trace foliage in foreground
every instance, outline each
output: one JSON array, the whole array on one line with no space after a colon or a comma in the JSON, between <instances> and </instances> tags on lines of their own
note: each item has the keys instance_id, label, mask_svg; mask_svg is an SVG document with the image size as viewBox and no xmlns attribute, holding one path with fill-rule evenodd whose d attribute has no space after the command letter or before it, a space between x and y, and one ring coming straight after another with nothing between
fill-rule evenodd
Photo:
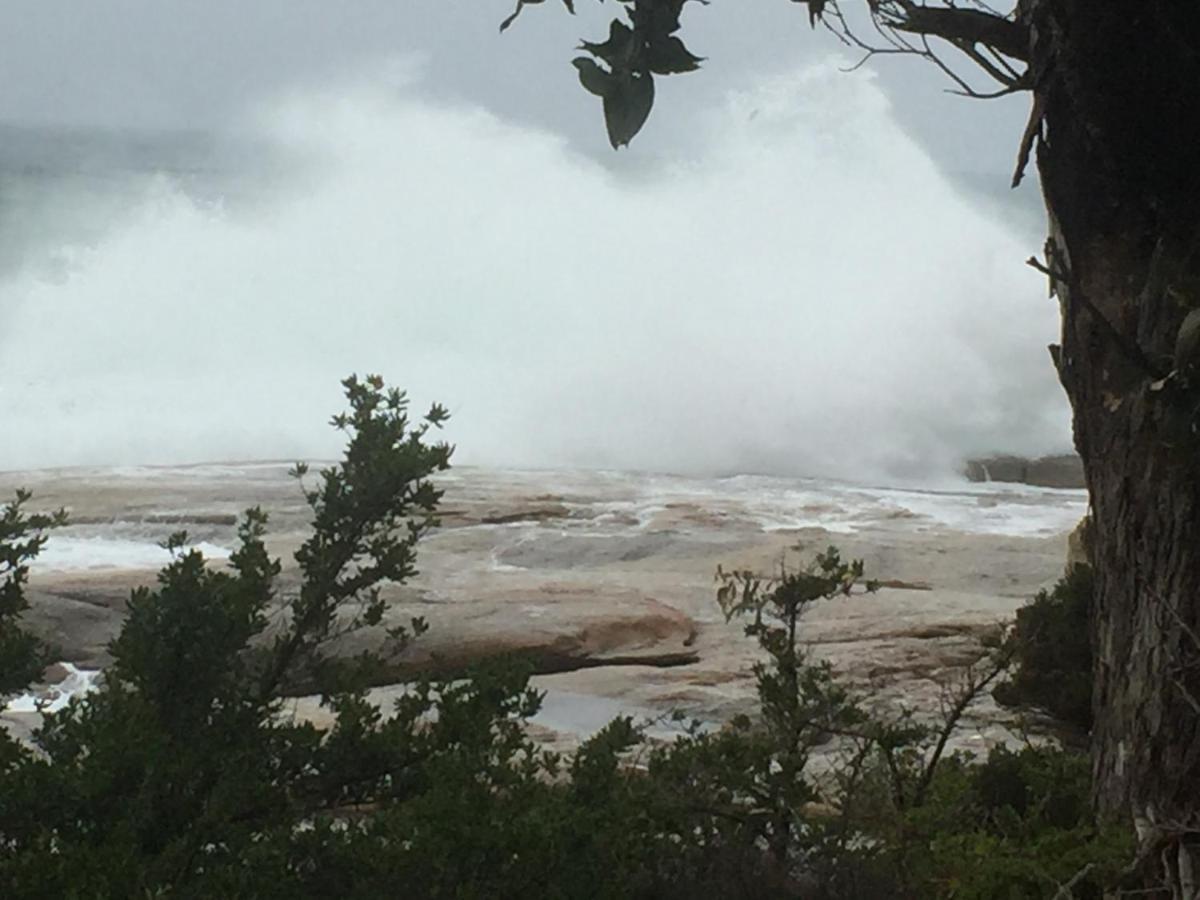
<instances>
[{"instance_id":1,"label":"foliage in foreground","mask_svg":"<svg viewBox=\"0 0 1200 900\"><path fill-rule=\"evenodd\" d=\"M1122 836L1094 831L1088 813L1086 762L1054 748L996 749L982 766L945 750L958 718L1003 667L987 655L964 674L945 722L930 728L910 718L881 723L802 648L800 621L810 606L859 589L863 568L828 550L805 568L769 579L722 571L719 599L728 615L743 617L765 656L755 670L761 709L714 732L694 726L672 744L650 742L629 719L616 719L566 760L530 742L523 725L541 701L518 666L490 668L458 681L421 680L411 685L386 717L364 698L366 659L347 669L321 657L324 643L343 628L381 620L380 582L412 577L417 539L432 525L439 494L427 478L448 465L450 448L425 443L427 429L445 417L437 407L414 429L403 395L352 379L346 383L351 412L334 421L350 435L346 456L308 493L314 532L296 556L304 580L295 594L276 596L277 563L264 549L265 515L248 511L229 570L213 570L176 538L177 558L161 572L157 589L136 592L100 690L47 717L33 750L0 738L0 881L6 897L697 897L1050 897L1070 881L1075 896L1095 896L1125 852ZM279 690L298 666L322 680L333 725L323 732L288 715ZM10 552L18 598L33 535L52 521L22 519L19 506L9 507L10 533L25 542ZM282 607L286 625L268 628ZM393 637L409 641L420 624Z\"/></svg>"},{"instance_id":2,"label":"foliage in foreground","mask_svg":"<svg viewBox=\"0 0 1200 900\"><path fill-rule=\"evenodd\" d=\"M1090 731L1092 723L1092 654L1089 623L1094 589L1092 571L1088 565L1076 565L1048 591L1040 591L1030 603L1018 610L1012 636L1015 651L1013 676L994 690L995 698L1004 705L1035 707L1044 710L1084 735Z\"/></svg>"},{"instance_id":3,"label":"foliage in foreground","mask_svg":"<svg viewBox=\"0 0 1200 900\"><path fill-rule=\"evenodd\" d=\"M19 627L19 617L29 607L23 591L28 577L28 562L36 556L47 540L49 530L65 522L66 517L63 509L49 515L27 514L24 509L31 496L27 491L18 491L14 499L0 510L0 697L23 688L38 676L46 662L46 652L32 636Z\"/></svg>"}]
</instances>

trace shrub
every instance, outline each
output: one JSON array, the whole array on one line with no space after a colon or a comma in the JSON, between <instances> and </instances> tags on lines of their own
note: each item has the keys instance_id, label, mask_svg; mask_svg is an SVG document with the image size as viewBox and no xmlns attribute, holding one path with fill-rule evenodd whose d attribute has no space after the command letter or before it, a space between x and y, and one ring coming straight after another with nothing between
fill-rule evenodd
<instances>
[{"instance_id":1,"label":"shrub","mask_svg":"<svg viewBox=\"0 0 1200 900\"><path fill-rule=\"evenodd\" d=\"M31 496L27 491L18 491L14 499L0 508L0 700L28 686L39 674L46 661L46 653L35 638L19 627L19 618L28 607L24 592L29 562L35 558L48 538L48 531L67 522L64 510L48 514L27 514L24 508Z\"/></svg>"},{"instance_id":2,"label":"shrub","mask_svg":"<svg viewBox=\"0 0 1200 900\"><path fill-rule=\"evenodd\" d=\"M765 811L754 839L787 874L783 896L838 898L931 897L978 898L1100 896L1103 886L1114 884L1133 847L1126 832L1094 828L1090 815L1089 762L1083 754L1055 747L994 748L982 764L962 753L946 754L946 747L964 712L1007 667L1020 644L980 650L979 661L963 670L946 697L941 722L925 726L908 714L892 721L867 716L864 702L834 685L828 667L806 660L797 645L797 614L815 600L849 592L862 578L861 563L843 564L832 548L802 574L779 578L766 586L749 573L719 574L723 584L718 598L728 614L754 617L746 632L757 637L769 658L757 671L763 725L664 750L664 760L722 748L706 791L739 790ZM832 770L821 776L808 770L808 753L816 744L814 729L841 740ZM772 760L767 769L784 777L753 785L729 776L755 770L755 758ZM1055 598L1087 596L1085 573L1079 572ZM792 816L786 828L775 824L782 809ZM764 612L778 624L763 624Z\"/></svg>"},{"instance_id":3,"label":"shrub","mask_svg":"<svg viewBox=\"0 0 1200 900\"><path fill-rule=\"evenodd\" d=\"M383 609L376 587L382 580L403 580L413 573L415 543L430 526L439 495L427 476L448 466L450 447L425 442L426 431L446 418L435 406L420 425L410 426L404 394L385 390L379 378L344 382L351 411L333 420L350 437L341 465L321 471L319 484L305 494L313 513L313 533L296 554L303 581L295 595L281 598L287 623L261 653L249 652L276 603L274 580L281 568L264 547L266 514L250 509L239 528L239 544L227 572L209 569L198 552L182 552L184 534L168 542L176 557L160 574L158 588L135 591L101 689L48 717L35 737L36 749L14 748L0 784L0 882L9 887L6 896L144 896L170 889L182 895L213 896L247 876L244 861L270 851L283 860L297 828L355 803L418 792L428 775L423 765L440 740L462 743L462 735L446 733L458 719L449 715L430 729L420 724L433 706L478 712L468 736L494 738L523 707L521 690L492 691L471 706L445 687L419 689L386 724L353 689L328 696L337 724L327 735L283 717L279 685L294 667L320 659L322 644L339 629L343 610L353 613L350 623L378 621ZM10 561L30 552L9 538L4 549ZM9 533L23 534L18 510L9 509ZM325 665L330 686L339 671ZM10 578L19 599L22 579Z\"/></svg>"},{"instance_id":4,"label":"shrub","mask_svg":"<svg viewBox=\"0 0 1200 900\"><path fill-rule=\"evenodd\" d=\"M1090 620L1093 592L1092 571L1087 565L1076 565L1049 591L1041 591L1032 602L1018 610L1011 640L1014 644L1014 670L1010 680L998 686L994 692L996 700L1004 705L1040 708L1084 734L1090 731L1092 720L1092 654L1090 640Z\"/></svg>"}]
</instances>

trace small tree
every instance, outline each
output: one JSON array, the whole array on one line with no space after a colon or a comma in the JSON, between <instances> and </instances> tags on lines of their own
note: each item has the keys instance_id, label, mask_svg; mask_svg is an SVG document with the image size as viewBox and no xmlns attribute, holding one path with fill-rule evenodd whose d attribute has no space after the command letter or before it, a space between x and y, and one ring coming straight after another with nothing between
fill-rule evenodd
<instances>
[{"instance_id":1,"label":"small tree","mask_svg":"<svg viewBox=\"0 0 1200 900\"><path fill-rule=\"evenodd\" d=\"M829 662L809 663L799 640L799 622L807 610L816 602L850 594L863 577L862 560L844 563L836 549L832 547L817 556L810 566L795 572L782 571L777 579L765 580L747 571L727 573L718 568L718 601L727 619L744 615L753 616L745 630L768 653L768 662L755 664L754 671L769 754L759 771L761 796L769 810L766 838L777 863L786 865L797 826L797 818L804 805L820 799L821 794L806 771L812 750L835 736L861 738L861 731L855 730L867 720L862 710L835 680ZM866 591L877 590L875 582L866 582Z\"/></svg>"},{"instance_id":2,"label":"small tree","mask_svg":"<svg viewBox=\"0 0 1200 900\"><path fill-rule=\"evenodd\" d=\"M318 485L304 493L313 512L313 533L296 554L303 580L296 594L277 598L275 580L281 569L263 545L267 516L258 508L246 512L228 571L212 570L197 551L184 552L185 534L167 542L176 557L160 574L158 588L134 591L125 627L110 648L114 659L99 690L46 717L33 750L15 747L0 783L0 882L14 886L9 896L93 895L142 897L169 889L184 894L215 896L223 885L245 890L266 872L245 871L245 861L270 851L293 883L304 867L293 857L295 830L349 804L403 799L422 782L421 768L438 740L466 740L445 732L467 718L476 747L531 701L517 685L478 694L425 685L402 703L394 720L385 723L339 667L322 658L322 646L341 629L380 621L383 608L378 586L414 575L416 542L435 524L434 512L441 495L428 477L448 467L451 447L426 442L427 431L445 421L446 411L435 405L420 424L410 424L405 394L385 389L380 378L344 381L350 410L333 421L349 438L341 464L321 471ZM283 714L280 686L301 665L319 673L337 724L326 735ZM9 610L23 607L24 562L40 545L41 536L11 542L61 519L22 518L22 494L3 519L8 576L4 598ZM278 609L286 622L264 651L252 648ZM440 703L446 715L430 730L420 723ZM406 641L421 623L392 632L395 640ZM29 670L28 663L9 680L17 685ZM465 705L476 717L451 714Z\"/></svg>"},{"instance_id":3,"label":"small tree","mask_svg":"<svg viewBox=\"0 0 1200 900\"><path fill-rule=\"evenodd\" d=\"M0 509L0 700L24 688L39 675L46 661L45 650L33 636L21 629L19 619L28 606L24 591L28 578L29 564L38 554L48 538L48 531L66 523L66 513L62 509L50 514L27 514L24 509L31 497L30 492L19 490L12 501Z\"/></svg>"},{"instance_id":4,"label":"small tree","mask_svg":"<svg viewBox=\"0 0 1200 900\"><path fill-rule=\"evenodd\" d=\"M688 863L694 867L733 865L740 875L774 887L762 895L858 899L865 897L993 897L1007 885L1019 885L1020 896L1055 896L1068 883L1087 894L1115 881L1131 848L1120 829L1096 829L1090 818L1086 759L1049 745L1015 752L999 746L982 762L948 747L966 712L1011 664L1014 642L980 647L979 658L947 679L939 719L926 723L905 710L899 717L868 712L862 700L837 683L828 663L811 661L804 649L800 621L814 603L877 587L864 579L861 561L846 563L832 547L803 569L767 579L747 571L718 571L718 601L727 617L749 617L746 630L764 649L767 659L754 667L762 717L757 725L745 717L717 733L697 733L652 754L647 779L656 784L661 809L673 804L683 812L675 829L681 845L700 844ZM717 876L733 885L727 868ZM823 764L811 765L819 748Z\"/></svg>"}]
</instances>

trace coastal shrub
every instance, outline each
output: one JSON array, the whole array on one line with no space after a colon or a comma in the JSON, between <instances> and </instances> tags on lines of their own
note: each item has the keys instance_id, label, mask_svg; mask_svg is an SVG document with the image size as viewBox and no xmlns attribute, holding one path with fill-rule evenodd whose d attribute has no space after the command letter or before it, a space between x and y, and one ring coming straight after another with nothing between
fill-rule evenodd
<instances>
[{"instance_id":1,"label":"coastal shrub","mask_svg":"<svg viewBox=\"0 0 1200 900\"><path fill-rule=\"evenodd\" d=\"M723 757L740 761L717 770L754 771L740 757L757 740L766 745L757 752L780 778L740 787L748 811L760 809L753 839L787 875L788 892L775 895L850 900L891 897L920 898L1097 897L1118 879L1123 862L1132 856L1132 843L1124 830L1093 826L1089 794L1090 763L1084 754L1052 745L993 748L985 760L945 750L966 711L1009 666L1017 650L1011 645L980 649L978 661L964 668L945 695L940 717L919 721L911 712L890 718L867 713L870 703L835 685L828 667L805 656L800 639L799 617L811 603L851 592L862 582L862 563L844 564L832 547L803 572L766 581L749 573L717 573L722 583L718 599L728 616L750 616L747 633L757 637L769 661L756 669L762 724L702 742L744 745L724 748ZM827 767L813 772L807 764L814 749L821 744ZM665 758L695 753L696 748L682 744L662 752ZM734 784L718 772L709 781L727 787ZM1081 572L1070 587L1082 587Z\"/></svg>"},{"instance_id":2,"label":"coastal shrub","mask_svg":"<svg viewBox=\"0 0 1200 900\"><path fill-rule=\"evenodd\" d=\"M24 511L31 495L22 489L0 509L0 700L27 687L40 673L47 660L46 649L31 635L20 627L19 618L29 606L24 593L29 571L29 563L44 546L50 530L65 524L66 514L62 509L50 514L30 514Z\"/></svg>"},{"instance_id":3,"label":"coastal shrub","mask_svg":"<svg viewBox=\"0 0 1200 900\"><path fill-rule=\"evenodd\" d=\"M469 737L479 755L485 733L489 744L530 706L520 689L456 693L450 686L420 686L386 724L355 690L333 691L343 673L321 658L323 644L342 629L380 621L383 608L377 586L384 580L403 581L414 573L416 542L432 526L440 493L427 478L448 466L451 448L425 439L447 416L437 405L415 426L408 418L406 397L374 378L344 382L350 410L333 421L349 438L341 464L322 471L314 487L301 486L313 514L313 531L295 555L303 578L296 592L277 597L276 577L281 569L262 543L268 518L259 509L246 512L228 571L213 570L178 534L167 543L175 558L159 575L157 588L136 590L99 690L46 717L31 749L12 745L0 783L0 879L6 897L89 896L221 895L220 885L258 876L245 871L245 861L270 850L284 860L296 829L364 801L419 792L430 775L424 765L442 741L461 748ZM335 726L324 734L284 715L280 687L291 671L301 664L325 673ZM20 541L41 520L21 520L19 506L9 511L5 559L22 561L38 550L37 538ZM447 713L431 727L424 723L434 705ZM265 637L269 617L285 622L271 639ZM422 626L392 632L401 643ZM22 577L9 577L21 603ZM263 649L249 652L255 638Z\"/></svg>"},{"instance_id":4,"label":"coastal shrub","mask_svg":"<svg viewBox=\"0 0 1200 900\"><path fill-rule=\"evenodd\" d=\"M1040 591L1033 601L1017 611L1015 626L1010 639L1014 647L1014 666L1010 679L997 687L993 693L997 701L1008 706L1034 707L1044 711L1086 735L1092 725L1092 652L1090 638L1090 620L1093 592L1092 569L1085 565L1076 565L1048 591Z\"/></svg>"},{"instance_id":5,"label":"coastal shrub","mask_svg":"<svg viewBox=\"0 0 1200 900\"><path fill-rule=\"evenodd\" d=\"M805 649L802 618L813 605L876 587L832 547L807 564L769 576L718 570L718 604L763 651L754 671L758 708L714 730L693 722L672 742L653 741L629 718L616 718L567 758L538 747L524 727L542 702L520 664L494 663L454 680L418 678L385 714L366 698L373 657L338 664L324 655L330 637L384 619L379 584L413 575L417 542L434 524L440 494L429 478L449 465L450 447L426 439L446 414L436 406L420 424L410 424L405 396L370 378L345 382L349 412L333 420L349 437L345 456L308 487L303 465L294 470L313 513L313 531L297 553L300 587L285 592L264 542L268 520L259 509L245 513L229 567L212 568L177 535L155 588L136 591L99 689L48 715L31 748L7 740L0 764L0 886L5 897L478 898L828 898L1094 897L1129 851L1123 835L1091 827L1085 759L1055 748L996 749L981 763L946 749L963 713L1005 668L1009 651L981 649L978 663L963 670L939 720L879 716ZM21 494L0 537L19 609L26 564L58 517L26 517ZM332 724L323 731L290 716L282 692L298 670L317 681ZM390 634L400 644L419 637L425 626L418 619Z\"/></svg>"},{"instance_id":6,"label":"coastal shrub","mask_svg":"<svg viewBox=\"0 0 1200 900\"><path fill-rule=\"evenodd\" d=\"M982 761L958 752L940 759L923 802L902 809L894 800L891 775L883 765L865 781L858 796L849 798L863 835L870 835L876 852L870 865L890 878L894 897L1009 898L1096 897L1117 883L1133 851L1131 836L1122 828L1098 827L1092 821L1089 790L1090 762L1085 754L1052 745L1011 748L995 746ZM1070 881L1072 890L1061 895L1058 890Z\"/></svg>"}]
</instances>

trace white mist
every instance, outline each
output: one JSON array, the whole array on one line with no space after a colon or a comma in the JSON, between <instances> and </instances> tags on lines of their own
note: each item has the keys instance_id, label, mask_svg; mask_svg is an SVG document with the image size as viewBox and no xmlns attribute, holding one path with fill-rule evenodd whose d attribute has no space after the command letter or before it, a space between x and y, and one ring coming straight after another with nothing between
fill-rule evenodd
<instances>
[{"instance_id":1,"label":"white mist","mask_svg":"<svg viewBox=\"0 0 1200 900\"><path fill-rule=\"evenodd\" d=\"M707 473L819 474L862 479L941 476L969 454L994 450L1041 453L1068 446L1068 415L1046 353L1058 320L1041 278L1020 263L1034 249L959 193L891 119L886 101L871 79L826 64L736 95L693 129L676 159L596 161L551 135L505 123L480 110L432 105L415 84L397 93L364 87L290 99L260 118L259 127L288 160L263 201L251 204L198 203L164 177L155 180L99 240L72 253L69 274L55 278L27 269L0 285L0 467L329 456L339 444L325 422L340 406L338 379L350 372L378 372L425 403L436 398L450 406L459 462L517 466L576 466Z\"/></svg>"}]
</instances>

